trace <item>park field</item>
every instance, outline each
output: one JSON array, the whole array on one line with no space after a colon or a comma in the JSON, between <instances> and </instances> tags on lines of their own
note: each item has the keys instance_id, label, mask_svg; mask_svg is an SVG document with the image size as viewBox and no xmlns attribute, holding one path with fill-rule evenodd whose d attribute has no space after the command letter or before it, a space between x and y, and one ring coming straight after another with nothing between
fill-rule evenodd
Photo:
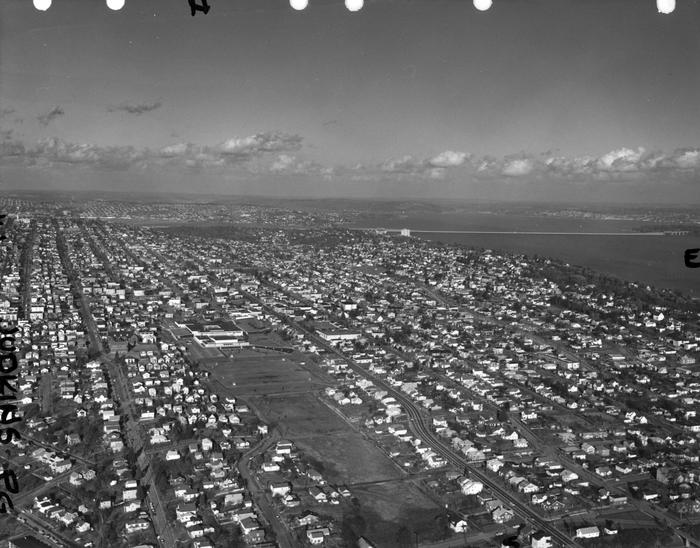
<instances>
[{"instance_id":1,"label":"park field","mask_svg":"<svg viewBox=\"0 0 700 548\"><path fill-rule=\"evenodd\" d=\"M292 393L305 393L321 389L326 385L292 360L280 353L247 351L241 354L230 357L223 357L201 362L202 366L212 373L212 377L228 388L230 393L237 396L264 395Z\"/></svg>"}]
</instances>

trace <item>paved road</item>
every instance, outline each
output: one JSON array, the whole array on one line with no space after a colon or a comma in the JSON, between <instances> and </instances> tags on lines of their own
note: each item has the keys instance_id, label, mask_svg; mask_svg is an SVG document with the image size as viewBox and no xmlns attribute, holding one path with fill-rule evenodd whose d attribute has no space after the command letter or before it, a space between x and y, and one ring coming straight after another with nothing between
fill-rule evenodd
<instances>
[{"instance_id":1,"label":"paved road","mask_svg":"<svg viewBox=\"0 0 700 548\"><path fill-rule=\"evenodd\" d=\"M18 521L33 531L43 540L50 543L53 546L61 548L80 548L80 545L56 531L56 525L40 517L35 514L25 510L19 510L13 514Z\"/></svg>"},{"instance_id":2,"label":"paved road","mask_svg":"<svg viewBox=\"0 0 700 548\"><path fill-rule=\"evenodd\" d=\"M250 470L249 465L251 460L271 447L280 437L277 429L273 429L268 437L264 438L256 445L243 454L239 460L238 465L239 472L245 481L252 496L265 521L271 526L274 532L280 548L292 548L297 544L291 535L288 529L269 500L267 495L266 486L260 484L254 471Z\"/></svg>"},{"instance_id":3,"label":"paved road","mask_svg":"<svg viewBox=\"0 0 700 548\"><path fill-rule=\"evenodd\" d=\"M33 504L34 499L46 491L68 480L70 476L73 472L78 472L84 470L85 466L83 465L78 465L46 482L30 490L22 490L20 495L13 500L16 507Z\"/></svg>"},{"instance_id":4,"label":"paved road","mask_svg":"<svg viewBox=\"0 0 700 548\"><path fill-rule=\"evenodd\" d=\"M95 462L85 458L77 455L66 450L57 448L52 445L28 436L22 432L22 439L49 450L61 453L67 455L72 458L81 463L86 465L95 466Z\"/></svg>"}]
</instances>

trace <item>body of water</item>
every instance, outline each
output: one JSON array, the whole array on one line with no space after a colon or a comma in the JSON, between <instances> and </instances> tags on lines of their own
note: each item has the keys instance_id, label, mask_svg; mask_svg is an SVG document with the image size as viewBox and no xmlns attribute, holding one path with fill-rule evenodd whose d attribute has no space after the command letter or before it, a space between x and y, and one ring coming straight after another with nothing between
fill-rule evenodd
<instances>
[{"instance_id":1,"label":"body of water","mask_svg":"<svg viewBox=\"0 0 700 548\"><path fill-rule=\"evenodd\" d=\"M556 258L571 264L584 266L625 280L663 288L675 289L694 296L700 295L700 269L688 269L684 263L684 251L689 248L700 248L700 236L614 235L608 234L637 232L643 223L631 221L614 221L466 213L462 215L413 215L362 219L363 226L381 227L394 229L409 228L415 237L510 253ZM458 233L457 231L512 232L541 232L538 234L492 234ZM422 230L447 231L438 233L418 232ZM564 232L567 234L550 234L555 232Z\"/></svg>"}]
</instances>

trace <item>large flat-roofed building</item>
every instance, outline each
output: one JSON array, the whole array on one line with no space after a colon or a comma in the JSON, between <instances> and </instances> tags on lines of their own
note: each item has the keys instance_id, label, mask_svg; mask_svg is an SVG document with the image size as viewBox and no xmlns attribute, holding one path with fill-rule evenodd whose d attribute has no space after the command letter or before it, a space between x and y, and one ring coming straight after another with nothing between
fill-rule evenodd
<instances>
[{"instance_id":1,"label":"large flat-roofed building","mask_svg":"<svg viewBox=\"0 0 700 548\"><path fill-rule=\"evenodd\" d=\"M316 326L316 331L320 337L329 342L336 342L348 340L355 340L361 338L361 332L358 330L353 330L342 328L329 322L319 322Z\"/></svg>"},{"instance_id":2,"label":"large flat-roofed building","mask_svg":"<svg viewBox=\"0 0 700 548\"><path fill-rule=\"evenodd\" d=\"M228 320L222 320L215 323L194 323L176 324L178 327L183 328L190 332L194 341L201 346L207 348L232 348L249 346L249 344L245 339L245 332L232 321Z\"/></svg>"}]
</instances>

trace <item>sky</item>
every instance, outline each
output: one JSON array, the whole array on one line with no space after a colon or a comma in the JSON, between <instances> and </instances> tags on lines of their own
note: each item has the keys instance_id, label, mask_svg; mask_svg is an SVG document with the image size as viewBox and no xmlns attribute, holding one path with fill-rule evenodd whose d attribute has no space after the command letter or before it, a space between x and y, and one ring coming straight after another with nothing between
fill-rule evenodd
<instances>
[{"instance_id":1,"label":"sky","mask_svg":"<svg viewBox=\"0 0 700 548\"><path fill-rule=\"evenodd\" d=\"M659 15L654 0L496 0L488 12L476 12L470 0L366 0L363 10L351 14L340 0L310 0L307 10L295 12L285 0L210 0L210 14L191 17L186 0L127 0L123 10L112 12L99 0L54 0L48 12L35 11L30 0L1 0L0 5L0 188L184 192L324 197L328 196L688 203L700 201L700 0L678 0L674 14Z\"/></svg>"}]
</instances>

